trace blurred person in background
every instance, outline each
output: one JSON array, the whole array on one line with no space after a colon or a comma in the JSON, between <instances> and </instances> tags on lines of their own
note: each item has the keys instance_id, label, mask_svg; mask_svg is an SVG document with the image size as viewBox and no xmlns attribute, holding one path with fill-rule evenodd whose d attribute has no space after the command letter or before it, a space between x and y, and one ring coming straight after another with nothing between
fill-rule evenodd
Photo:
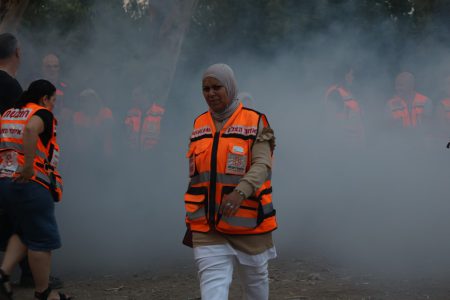
<instances>
[{"instance_id":1,"label":"blurred person in background","mask_svg":"<svg viewBox=\"0 0 450 300\"><path fill-rule=\"evenodd\" d=\"M237 96L237 86L232 69L224 64L216 64L209 67L203 74L202 82L203 96L210 109L195 119L188 152L190 183L185 195L186 223L188 228L184 241L186 245L193 247L195 261L198 271L202 299L215 300L227 300L234 267L238 268L244 292L244 299L261 300L268 299L269 293L268 261L276 257L276 252L271 232L277 228L275 213L272 203L271 170L274 145L274 134L264 114L243 107Z\"/></svg>"},{"instance_id":2,"label":"blurred person in background","mask_svg":"<svg viewBox=\"0 0 450 300\"><path fill-rule=\"evenodd\" d=\"M62 180L57 170L60 149L56 140L56 120L52 113L56 99L56 87L46 80L38 80L31 83L28 89L24 92L14 106L3 114L1 119L0 150L0 208L6 212L6 216L13 224L11 234L0 269L0 294L3 299L12 299L12 291L9 279L14 267L26 257L28 257L35 285L35 299L69 299L65 295L52 291L49 281L51 265L51 255L52 251L61 247L61 243L54 212L54 203L61 201L62 193Z\"/></svg>"},{"instance_id":3,"label":"blurred person in background","mask_svg":"<svg viewBox=\"0 0 450 300\"><path fill-rule=\"evenodd\" d=\"M416 88L415 78L413 74L409 72L403 72L398 74L395 80L395 95L387 103L386 108L386 112L389 122L390 127L396 129L413 129L422 128L429 126L432 116L433 107L431 100L427 97L419 93L415 90Z\"/></svg>"},{"instance_id":4,"label":"blurred person in background","mask_svg":"<svg viewBox=\"0 0 450 300\"><path fill-rule=\"evenodd\" d=\"M72 150L77 150L73 154L89 160L89 158L96 160L104 157L111 158L113 154L113 114L110 108L106 107L97 93L92 89L86 89L81 92L79 96L79 109L74 113L72 123L73 136L71 142Z\"/></svg>"},{"instance_id":5,"label":"blurred person in background","mask_svg":"<svg viewBox=\"0 0 450 300\"><path fill-rule=\"evenodd\" d=\"M364 132L363 115L360 103L355 98L352 93L352 88L354 80L354 70L352 66L348 64L343 64L334 69L334 82L327 90L325 96L326 128L329 137L336 138L338 143L345 145L361 146L364 142Z\"/></svg>"},{"instance_id":6,"label":"blurred person in background","mask_svg":"<svg viewBox=\"0 0 450 300\"><path fill-rule=\"evenodd\" d=\"M41 67L41 77L51 82L56 86L57 90L58 102L55 108L54 113L58 120L60 127L64 128L69 124L72 117L75 106L75 103L69 103L74 99L70 99L69 90L68 84L61 79L61 68L60 61L57 55L50 53L43 57Z\"/></svg>"},{"instance_id":7,"label":"blurred person in background","mask_svg":"<svg viewBox=\"0 0 450 300\"><path fill-rule=\"evenodd\" d=\"M124 121L126 138L126 146L133 151L142 153L146 153L154 149L157 145L160 139L161 123L162 118L166 110L160 105L152 101L149 96L144 90L142 86L136 86L132 92L132 97L131 106L127 113Z\"/></svg>"}]
</instances>

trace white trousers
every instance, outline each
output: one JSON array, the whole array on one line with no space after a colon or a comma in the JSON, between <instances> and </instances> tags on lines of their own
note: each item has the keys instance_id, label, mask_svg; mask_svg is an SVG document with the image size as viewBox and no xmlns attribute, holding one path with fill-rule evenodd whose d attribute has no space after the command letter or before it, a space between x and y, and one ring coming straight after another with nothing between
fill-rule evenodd
<instances>
[{"instance_id":1,"label":"white trousers","mask_svg":"<svg viewBox=\"0 0 450 300\"><path fill-rule=\"evenodd\" d=\"M237 267L243 290L243 299L248 300L267 300L269 296L269 289L268 266L267 262L260 266L249 266L240 264L235 255L222 255L218 256L205 257L196 259L196 263L200 282L201 296L201 300L228 300L229 289L232 279L234 265Z\"/></svg>"}]
</instances>

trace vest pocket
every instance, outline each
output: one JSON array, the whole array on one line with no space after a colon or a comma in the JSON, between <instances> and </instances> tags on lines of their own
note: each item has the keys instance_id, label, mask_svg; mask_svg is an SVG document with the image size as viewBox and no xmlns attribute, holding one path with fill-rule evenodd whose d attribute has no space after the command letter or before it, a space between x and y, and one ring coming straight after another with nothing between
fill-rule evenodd
<instances>
[{"instance_id":1,"label":"vest pocket","mask_svg":"<svg viewBox=\"0 0 450 300\"><path fill-rule=\"evenodd\" d=\"M219 214L217 223L216 227L219 231L231 234L244 234L250 232L258 226L259 213L258 204L257 202L250 200L246 199L241 202L240 207L234 216L227 217ZM223 196L230 193L234 190L235 186L224 186L222 189L222 194L221 204L222 206Z\"/></svg>"},{"instance_id":2,"label":"vest pocket","mask_svg":"<svg viewBox=\"0 0 450 300\"><path fill-rule=\"evenodd\" d=\"M205 169L209 168L209 164L210 164L208 152L211 146L211 142L208 138L208 140L204 140L193 142L191 144L189 150L186 155L189 160L189 176L192 177L200 172L204 172L204 168Z\"/></svg>"},{"instance_id":3,"label":"vest pocket","mask_svg":"<svg viewBox=\"0 0 450 300\"><path fill-rule=\"evenodd\" d=\"M186 220L192 227L196 224L206 224L207 222L206 216L207 200L207 189L204 187L191 187L185 194L184 201L185 199ZM196 228L191 228L194 230Z\"/></svg>"},{"instance_id":4,"label":"vest pocket","mask_svg":"<svg viewBox=\"0 0 450 300\"><path fill-rule=\"evenodd\" d=\"M228 147L227 158L226 163L225 174L237 175L244 176L247 170L247 165L249 161L248 156L248 149L246 144L242 143L230 143Z\"/></svg>"}]
</instances>

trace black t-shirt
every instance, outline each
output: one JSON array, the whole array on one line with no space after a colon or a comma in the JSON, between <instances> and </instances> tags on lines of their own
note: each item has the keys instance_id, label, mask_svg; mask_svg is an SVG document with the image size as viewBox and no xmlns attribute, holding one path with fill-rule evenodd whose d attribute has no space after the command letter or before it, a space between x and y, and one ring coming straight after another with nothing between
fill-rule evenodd
<instances>
[{"instance_id":1,"label":"black t-shirt","mask_svg":"<svg viewBox=\"0 0 450 300\"><path fill-rule=\"evenodd\" d=\"M36 112L35 115L39 117L43 120L44 124L44 130L39 136L42 142L46 147L52 137L53 131L53 114L49 111L45 109L41 109Z\"/></svg>"},{"instance_id":2,"label":"black t-shirt","mask_svg":"<svg viewBox=\"0 0 450 300\"><path fill-rule=\"evenodd\" d=\"M3 114L7 110L12 107L19 98L23 91L18 81L3 70L0 70L0 114Z\"/></svg>"}]
</instances>

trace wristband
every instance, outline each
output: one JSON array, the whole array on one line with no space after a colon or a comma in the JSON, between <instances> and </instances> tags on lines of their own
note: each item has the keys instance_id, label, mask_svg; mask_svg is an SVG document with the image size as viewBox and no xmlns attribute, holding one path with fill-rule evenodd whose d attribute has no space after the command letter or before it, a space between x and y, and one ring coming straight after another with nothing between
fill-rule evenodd
<instances>
[{"instance_id":1,"label":"wristband","mask_svg":"<svg viewBox=\"0 0 450 300\"><path fill-rule=\"evenodd\" d=\"M246 195L241 191L236 189L235 190L242 198L242 200L246 199Z\"/></svg>"}]
</instances>

